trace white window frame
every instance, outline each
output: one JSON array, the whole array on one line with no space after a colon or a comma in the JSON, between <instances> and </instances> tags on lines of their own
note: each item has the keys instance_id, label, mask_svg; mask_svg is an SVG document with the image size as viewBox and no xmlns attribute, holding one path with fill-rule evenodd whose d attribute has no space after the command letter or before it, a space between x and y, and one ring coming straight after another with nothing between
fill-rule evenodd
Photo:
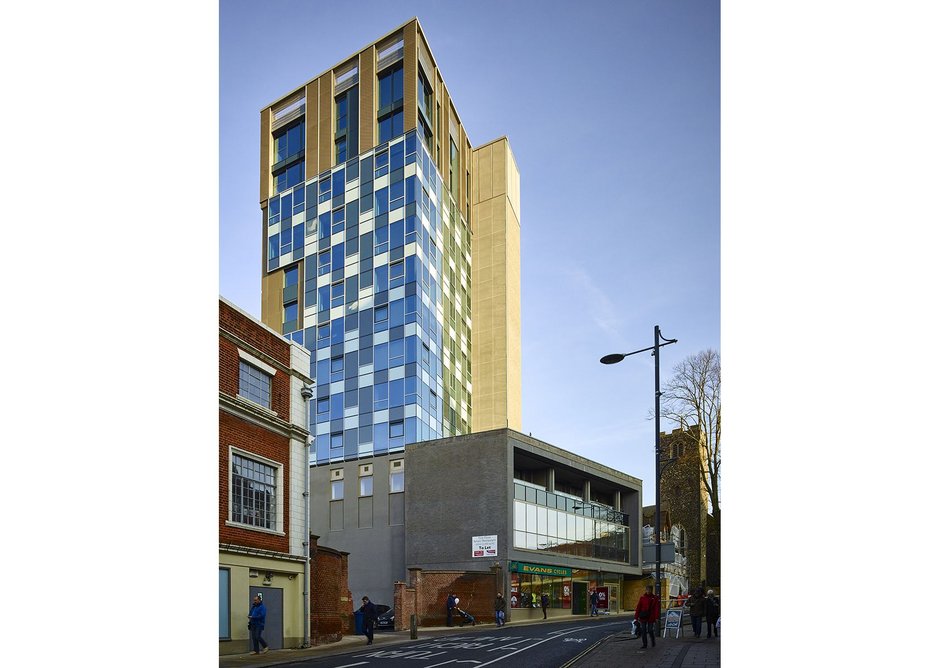
<instances>
[{"instance_id":1,"label":"white window frame","mask_svg":"<svg viewBox=\"0 0 939 668\"><path fill-rule=\"evenodd\" d=\"M228 471L228 508L226 525L274 535L284 535L284 520L285 508L283 494L283 487L284 465L255 453L233 446L229 446ZM253 460L271 467L275 469L275 497L276 501L275 524L274 529L233 521L233 514L234 501L233 496L234 484L233 459L234 455Z\"/></svg>"}]
</instances>

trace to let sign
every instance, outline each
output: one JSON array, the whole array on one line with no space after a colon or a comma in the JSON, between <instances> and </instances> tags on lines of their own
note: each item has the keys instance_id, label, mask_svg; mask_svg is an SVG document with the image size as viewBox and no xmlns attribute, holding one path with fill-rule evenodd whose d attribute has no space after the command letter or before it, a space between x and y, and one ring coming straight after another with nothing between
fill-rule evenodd
<instances>
[{"instance_id":1,"label":"to let sign","mask_svg":"<svg viewBox=\"0 0 939 668\"><path fill-rule=\"evenodd\" d=\"M488 536L476 536L472 537L472 558L485 558L498 556L497 543L497 535L490 535Z\"/></svg>"}]
</instances>

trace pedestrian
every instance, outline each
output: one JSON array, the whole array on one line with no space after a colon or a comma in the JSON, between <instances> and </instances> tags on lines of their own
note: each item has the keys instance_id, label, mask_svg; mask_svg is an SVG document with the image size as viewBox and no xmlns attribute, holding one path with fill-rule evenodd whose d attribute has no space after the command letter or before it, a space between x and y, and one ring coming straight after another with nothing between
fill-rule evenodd
<instances>
[{"instance_id":1,"label":"pedestrian","mask_svg":"<svg viewBox=\"0 0 939 668\"><path fill-rule=\"evenodd\" d=\"M634 619L640 623L642 644L642 648L647 648L647 635L651 642L652 647L655 647L655 624L659 617L660 609L659 599L653 593L653 586L648 584L645 588L645 592L638 601L634 615Z\"/></svg>"},{"instance_id":2,"label":"pedestrian","mask_svg":"<svg viewBox=\"0 0 939 668\"><path fill-rule=\"evenodd\" d=\"M495 620L498 627L504 626L505 622L506 602L501 592L496 594L495 607Z\"/></svg>"},{"instance_id":3,"label":"pedestrian","mask_svg":"<svg viewBox=\"0 0 939 668\"><path fill-rule=\"evenodd\" d=\"M364 633L367 638L367 645L371 645L373 641L374 631L374 625L377 619L377 612L374 605L367 596L363 596L362 601L362 605L358 610L364 614Z\"/></svg>"},{"instance_id":4,"label":"pedestrian","mask_svg":"<svg viewBox=\"0 0 939 668\"><path fill-rule=\"evenodd\" d=\"M250 653L257 655L268 651L269 647L262 635L266 619L266 607L263 602L262 594L258 593L253 600L249 613L249 629L253 651Z\"/></svg>"},{"instance_id":5,"label":"pedestrian","mask_svg":"<svg viewBox=\"0 0 939 668\"><path fill-rule=\"evenodd\" d=\"M591 609L591 616L598 616L598 609L599 595L595 589L591 590L590 597L589 597Z\"/></svg>"},{"instance_id":6,"label":"pedestrian","mask_svg":"<svg viewBox=\"0 0 939 668\"><path fill-rule=\"evenodd\" d=\"M543 619L547 619L547 609L549 605L549 598L547 593L543 592L541 596L541 606L543 614Z\"/></svg>"},{"instance_id":7,"label":"pedestrian","mask_svg":"<svg viewBox=\"0 0 939 668\"><path fill-rule=\"evenodd\" d=\"M720 602L718 597L716 597L713 590L708 589L705 600L706 606L707 639L712 637L712 629L715 638L719 636L719 628L716 624L720 616Z\"/></svg>"},{"instance_id":8,"label":"pedestrian","mask_svg":"<svg viewBox=\"0 0 939 668\"><path fill-rule=\"evenodd\" d=\"M696 638L700 638L702 629L702 618L706 613L706 604L703 587L698 587L692 593L686 604L689 608L691 619L693 635Z\"/></svg>"},{"instance_id":9,"label":"pedestrian","mask_svg":"<svg viewBox=\"0 0 939 668\"><path fill-rule=\"evenodd\" d=\"M453 626L453 611L456 606L458 600L451 591L448 597L446 603L446 626L451 627Z\"/></svg>"}]
</instances>

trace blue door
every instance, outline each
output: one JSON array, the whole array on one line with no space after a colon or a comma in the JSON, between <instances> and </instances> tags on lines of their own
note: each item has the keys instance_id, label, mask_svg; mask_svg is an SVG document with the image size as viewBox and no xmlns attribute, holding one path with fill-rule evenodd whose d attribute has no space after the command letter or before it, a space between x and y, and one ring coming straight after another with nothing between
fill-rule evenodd
<instances>
[{"instance_id":1,"label":"blue door","mask_svg":"<svg viewBox=\"0 0 939 668\"><path fill-rule=\"evenodd\" d=\"M259 592L266 607L266 617L265 626L262 636L267 643L271 650L278 649L283 649L283 590L279 588L261 587L250 586L250 600L252 601ZM250 637L248 643L250 652Z\"/></svg>"}]
</instances>

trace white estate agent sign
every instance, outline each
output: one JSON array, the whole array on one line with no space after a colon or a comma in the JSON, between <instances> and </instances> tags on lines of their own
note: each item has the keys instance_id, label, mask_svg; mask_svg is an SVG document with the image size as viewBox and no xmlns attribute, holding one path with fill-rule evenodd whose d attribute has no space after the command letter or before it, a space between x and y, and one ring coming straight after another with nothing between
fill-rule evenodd
<instances>
[{"instance_id":1,"label":"white estate agent sign","mask_svg":"<svg viewBox=\"0 0 939 668\"><path fill-rule=\"evenodd\" d=\"M472 555L474 558L487 557L494 557L498 556L497 543L497 535L490 535L486 536L474 536L472 539Z\"/></svg>"}]
</instances>

